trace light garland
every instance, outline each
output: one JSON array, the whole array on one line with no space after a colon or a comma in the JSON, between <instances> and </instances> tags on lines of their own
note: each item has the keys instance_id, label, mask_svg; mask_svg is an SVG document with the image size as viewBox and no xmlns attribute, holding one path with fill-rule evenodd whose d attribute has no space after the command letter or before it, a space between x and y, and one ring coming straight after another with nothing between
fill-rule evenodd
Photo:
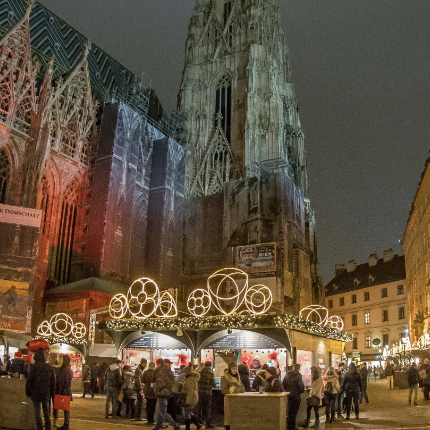
<instances>
[{"instance_id":1,"label":"light garland","mask_svg":"<svg viewBox=\"0 0 430 430\"><path fill-rule=\"evenodd\" d=\"M62 313L58 313L51 317L50 321L45 320L39 325L37 329L37 333L40 337L45 339L53 337L63 339L69 339L69 338L77 340L83 339L85 337L87 330L84 324L79 322L75 324L70 316L66 314Z\"/></svg>"},{"instance_id":2,"label":"light garland","mask_svg":"<svg viewBox=\"0 0 430 430\"><path fill-rule=\"evenodd\" d=\"M130 319L101 321L97 323L98 329L109 329L119 331L131 331L146 330L150 331L193 330L207 330L211 329L222 330L227 328L236 329L248 329L266 327L283 328L306 332L331 339L348 342L352 341L352 335L348 333L339 331L327 326L321 326L315 323L290 314L278 315L242 315L237 314L227 316L223 315L203 318L199 317L171 318L149 318L144 320Z\"/></svg>"},{"instance_id":3,"label":"light garland","mask_svg":"<svg viewBox=\"0 0 430 430\"><path fill-rule=\"evenodd\" d=\"M50 345L58 344L62 344L62 343L70 345L76 345L78 346L87 344L87 341L84 339L79 339L71 337L66 337L46 336L42 336L38 335L34 338L37 339L43 339L47 341Z\"/></svg>"}]
</instances>

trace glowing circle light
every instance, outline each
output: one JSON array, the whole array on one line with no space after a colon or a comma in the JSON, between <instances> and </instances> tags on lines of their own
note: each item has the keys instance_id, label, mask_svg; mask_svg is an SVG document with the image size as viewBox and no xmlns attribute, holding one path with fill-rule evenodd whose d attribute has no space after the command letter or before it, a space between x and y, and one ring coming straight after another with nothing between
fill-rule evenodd
<instances>
[{"instance_id":1,"label":"glowing circle light","mask_svg":"<svg viewBox=\"0 0 430 430\"><path fill-rule=\"evenodd\" d=\"M85 326L83 323L77 322L73 327L72 331L72 335L77 339L81 339L85 337L87 331Z\"/></svg>"},{"instance_id":2,"label":"glowing circle light","mask_svg":"<svg viewBox=\"0 0 430 430\"><path fill-rule=\"evenodd\" d=\"M324 307L319 305L311 305L302 309L299 314L301 318L306 319L306 321L312 321L317 320L315 321L318 325L322 326L326 323L328 316L328 312L327 308Z\"/></svg>"},{"instance_id":3,"label":"glowing circle light","mask_svg":"<svg viewBox=\"0 0 430 430\"><path fill-rule=\"evenodd\" d=\"M328 318L327 319L325 325L330 327L336 330L341 331L343 330L344 324L343 320L339 316L335 315Z\"/></svg>"},{"instance_id":4,"label":"glowing circle light","mask_svg":"<svg viewBox=\"0 0 430 430\"><path fill-rule=\"evenodd\" d=\"M264 285L258 284L252 286L247 289L245 297L245 302L248 309L252 314L260 315L265 313L271 307L272 303L272 294L269 288Z\"/></svg>"},{"instance_id":5,"label":"glowing circle light","mask_svg":"<svg viewBox=\"0 0 430 430\"><path fill-rule=\"evenodd\" d=\"M53 316L50 321L51 331L53 335L61 337L65 337L69 336L72 332L73 326L73 321L71 317L64 313L60 313Z\"/></svg>"},{"instance_id":6,"label":"glowing circle light","mask_svg":"<svg viewBox=\"0 0 430 430\"><path fill-rule=\"evenodd\" d=\"M197 289L192 292L188 297L187 306L189 311L193 316L200 317L205 315L209 312L211 305L211 298L209 294L206 290L201 289Z\"/></svg>"},{"instance_id":7,"label":"glowing circle light","mask_svg":"<svg viewBox=\"0 0 430 430\"><path fill-rule=\"evenodd\" d=\"M160 317L169 318L173 318L177 316L178 314L177 307L174 299L170 293L166 291L162 295L158 303L158 305L156 309L156 316Z\"/></svg>"},{"instance_id":8,"label":"glowing circle light","mask_svg":"<svg viewBox=\"0 0 430 430\"><path fill-rule=\"evenodd\" d=\"M237 268L225 268L214 273L208 278L207 285L207 290L214 305L219 311L225 315L230 315L236 312L241 306L245 300L245 296L248 286L248 275L243 271Z\"/></svg>"},{"instance_id":9,"label":"glowing circle light","mask_svg":"<svg viewBox=\"0 0 430 430\"><path fill-rule=\"evenodd\" d=\"M38 326L37 330L37 334L41 335L42 336L49 336L52 334L51 327L50 323L46 320L45 320Z\"/></svg>"},{"instance_id":10,"label":"glowing circle light","mask_svg":"<svg viewBox=\"0 0 430 430\"><path fill-rule=\"evenodd\" d=\"M126 314L128 310L128 304L127 297L122 294L116 294L111 300L109 306L109 312L111 316L115 319L119 319L123 318Z\"/></svg>"},{"instance_id":11,"label":"glowing circle light","mask_svg":"<svg viewBox=\"0 0 430 430\"><path fill-rule=\"evenodd\" d=\"M157 309L160 298L160 294L158 286L154 281L148 278L141 278L132 284L127 294L128 306L130 312L136 319L144 319L154 315Z\"/></svg>"}]
</instances>

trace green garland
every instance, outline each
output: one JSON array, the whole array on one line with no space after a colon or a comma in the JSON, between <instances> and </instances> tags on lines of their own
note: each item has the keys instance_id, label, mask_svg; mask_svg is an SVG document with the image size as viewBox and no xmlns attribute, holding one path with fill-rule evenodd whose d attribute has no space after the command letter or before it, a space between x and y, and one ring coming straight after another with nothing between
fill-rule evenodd
<instances>
[{"instance_id":1,"label":"green garland","mask_svg":"<svg viewBox=\"0 0 430 430\"><path fill-rule=\"evenodd\" d=\"M37 339L43 339L47 341L50 345L56 344L60 344L62 343L70 345L85 345L87 344L87 340L83 339L79 339L66 337L44 336L39 335L34 338Z\"/></svg>"},{"instance_id":2,"label":"green garland","mask_svg":"<svg viewBox=\"0 0 430 430\"><path fill-rule=\"evenodd\" d=\"M119 331L157 330L157 331L182 329L184 330L227 329L246 329L262 327L284 328L291 329L314 334L323 337L348 342L352 341L352 335L348 333L339 331L327 326L322 327L315 323L290 314L282 315L242 315L199 317L171 318L149 318L141 320L135 319L109 320L101 321L96 324L99 329L111 329Z\"/></svg>"}]
</instances>

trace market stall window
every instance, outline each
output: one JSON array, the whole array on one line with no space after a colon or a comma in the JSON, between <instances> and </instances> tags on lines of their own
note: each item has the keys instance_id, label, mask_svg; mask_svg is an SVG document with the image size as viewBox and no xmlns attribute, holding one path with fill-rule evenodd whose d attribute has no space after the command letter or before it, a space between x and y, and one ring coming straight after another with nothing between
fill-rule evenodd
<instances>
[{"instance_id":1,"label":"market stall window","mask_svg":"<svg viewBox=\"0 0 430 430\"><path fill-rule=\"evenodd\" d=\"M311 385L311 368L313 364L313 354L311 351L297 350L297 363L301 365L300 373L302 374L303 380L305 387L310 387Z\"/></svg>"}]
</instances>

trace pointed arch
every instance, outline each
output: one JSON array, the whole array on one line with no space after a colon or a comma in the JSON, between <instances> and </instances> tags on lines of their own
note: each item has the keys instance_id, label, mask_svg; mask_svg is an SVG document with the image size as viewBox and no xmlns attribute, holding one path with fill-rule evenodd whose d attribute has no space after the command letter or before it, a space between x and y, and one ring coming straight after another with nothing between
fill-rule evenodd
<instances>
[{"instance_id":1,"label":"pointed arch","mask_svg":"<svg viewBox=\"0 0 430 430\"><path fill-rule=\"evenodd\" d=\"M16 129L25 134L28 134L31 123L31 116L32 112L36 112L36 102L35 79L37 73L37 69L33 67L31 51L29 17L31 10L31 4L27 10L25 16L0 40L0 121Z\"/></svg>"},{"instance_id":2,"label":"pointed arch","mask_svg":"<svg viewBox=\"0 0 430 430\"><path fill-rule=\"evenodd\" d=\"M88 152L89 140L95 117L95 107L92 98L87 57L89 50L88 44L83 58L71 72L63 79L59 77L55 88L45 109L44 121L48 121L50 130L50 136L51 148L81 163L87 163L88 159Z\"/></svg>"},{"instance_id":3,"label":"pointed arch","mask_svg":"<svg viewBox=\"0 0 430 430\"><path fill-rule=\"evenodd\" d=\"M217 75L217 79L214 80L215 92L215 126L218 126L217 121L221 121L221 127L228 142L231 142L231 131L232 109L232 80L229 73L224 72Z\"/></svg>"}]
</instances>

